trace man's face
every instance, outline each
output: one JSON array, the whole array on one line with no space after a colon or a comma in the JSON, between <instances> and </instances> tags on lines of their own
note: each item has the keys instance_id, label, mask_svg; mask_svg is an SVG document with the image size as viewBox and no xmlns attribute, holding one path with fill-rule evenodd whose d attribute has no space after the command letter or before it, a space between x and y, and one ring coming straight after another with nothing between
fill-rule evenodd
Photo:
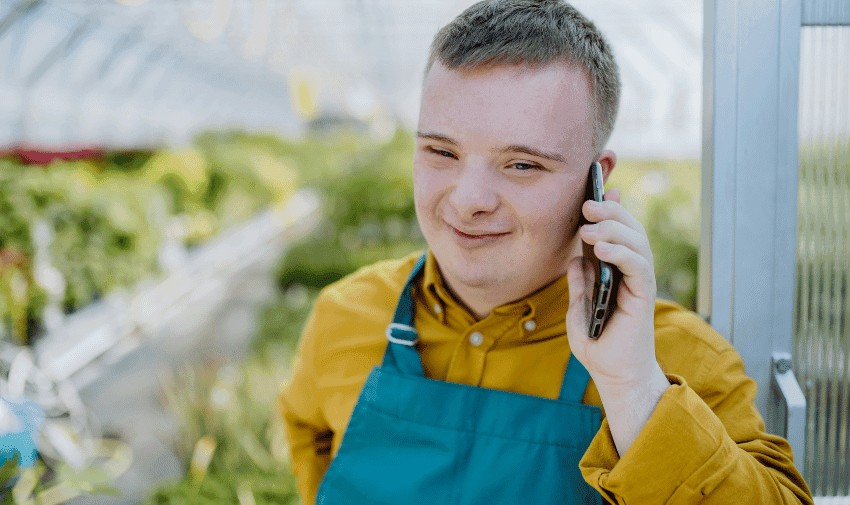
<instances>
[{"instance_id":1,"label":"man's face","mask_svg":"<svg viewBox=\"0 0 850 505\"><path fill-rule=\"evenodd\" d=\"M565 274L584 198L589 165L595 158L592 143L593 111L588 80L583 71L564 64L553 64L542 68L498 67L468 71L450 70L436 62L427 75L424 83L413 168L414 193L419 224L450 288L462 298L494 290L503 296L502 304L523 297ZM604 151L601 160L606 177L616 160L610 151Z\"/></svg>"}]
</instances>

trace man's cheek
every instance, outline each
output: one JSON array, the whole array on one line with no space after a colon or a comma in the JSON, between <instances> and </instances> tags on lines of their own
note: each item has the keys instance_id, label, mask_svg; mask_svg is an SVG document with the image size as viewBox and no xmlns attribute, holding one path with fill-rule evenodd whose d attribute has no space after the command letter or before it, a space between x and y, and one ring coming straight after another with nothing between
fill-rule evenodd
<instances>
[{"instance_id":1,"label":"man's cheek","mask_svg":"<svg viewBox=\"0 0 850 505\"><path fill-rule=\"evenodd\" d=\"M553 206L550 211L540 211L537 218L533 221L529 223L529 230L536 230L537 240L547 242L539 245L542 249L561 249L569 246L577 231L579 223L577 212L580 212L580 206L576 209Z\"/></svg>"},{"instance_id":2,"label":"man's cheek","mask_svg":"<svg viewBox=\"0 0 850 505\"><path fill-rule=\"evenodd\" d=\"M439 200L442 194L445 193L444 185L440 178L433 175L424 176L424 174L419 176L414 176L414 201L418 211L424 212L429 211L433 212L439 204Z\"/></svg>"},{"instance_id":3,"label":"man's cheek","mask_svg":"<svg viewBox=\"0 0 850 505\"><path fill-rule=\"evenodd\" d=\"M413 188L414 204L418 215L425 210L427 199L427 194L425 182L417 173L416 169L414 169L413 178Z\"/></svg>"}]
</instances>

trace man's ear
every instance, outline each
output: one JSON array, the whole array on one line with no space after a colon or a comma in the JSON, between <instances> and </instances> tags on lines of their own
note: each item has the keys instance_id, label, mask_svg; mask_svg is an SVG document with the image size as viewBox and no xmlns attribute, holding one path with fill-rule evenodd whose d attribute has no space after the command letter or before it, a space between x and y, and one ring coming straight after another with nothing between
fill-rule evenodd
<instances>
[{"instance_id":1,"label":"man's ear","mask_svg":"<svg viewBox=\"0 0 850 505\"><path fill-rule=\"evenodd\" d=\"M613 170L616 164L617 159L616 155L613 151L607 150L603 150L600 154L598 160L601 166L603 177L603 182L607 182L608 177Z\"/></svg>"}]
</instances>

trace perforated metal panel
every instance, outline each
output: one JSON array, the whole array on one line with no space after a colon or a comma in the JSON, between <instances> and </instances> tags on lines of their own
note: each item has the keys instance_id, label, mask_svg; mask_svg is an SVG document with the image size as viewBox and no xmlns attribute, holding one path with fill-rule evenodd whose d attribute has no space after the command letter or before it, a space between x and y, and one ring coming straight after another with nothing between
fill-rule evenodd
<instances>
[{"instance_id":1,"label":"perforated metal panel","mask_svg":"<svg viewBox=\"0 0 850 505\"><path fill-rule=\"evenodd\" d=\"M850 357L850 220L850 26L812 26L801 29L799 125L799 160L797 302L795 332L795 345L797 372L807 395L806 447L805 476L815 495L832 496L850 494Z\"/></svg>"}]
</instances>

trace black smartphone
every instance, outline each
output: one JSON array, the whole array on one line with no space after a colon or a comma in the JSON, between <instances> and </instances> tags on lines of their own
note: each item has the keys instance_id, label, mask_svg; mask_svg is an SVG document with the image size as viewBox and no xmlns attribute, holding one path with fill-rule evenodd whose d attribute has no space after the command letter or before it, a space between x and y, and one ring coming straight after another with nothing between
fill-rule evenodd
<instances>
[{"instance_id":1,"label":"black smartphone","mask_svg":"<svg viewBox=\"0 0 850 505\"><path fill-rule=\"evenodd\" d=\"M616 306L617 289L620 282L621 275L618 269L609 263L600 260L595 256L592 246L582 241L583 247L583 255L591 261L595 276L593 295L591 299L592 310L589 327L589 338L597 340L603 329L604 325ZM592 162L588 179L586 200L594 200L601 203L604 199L603 175L600 163ZM582 215L583 223L588 222Z\"/></svg>"}]
</instances>

